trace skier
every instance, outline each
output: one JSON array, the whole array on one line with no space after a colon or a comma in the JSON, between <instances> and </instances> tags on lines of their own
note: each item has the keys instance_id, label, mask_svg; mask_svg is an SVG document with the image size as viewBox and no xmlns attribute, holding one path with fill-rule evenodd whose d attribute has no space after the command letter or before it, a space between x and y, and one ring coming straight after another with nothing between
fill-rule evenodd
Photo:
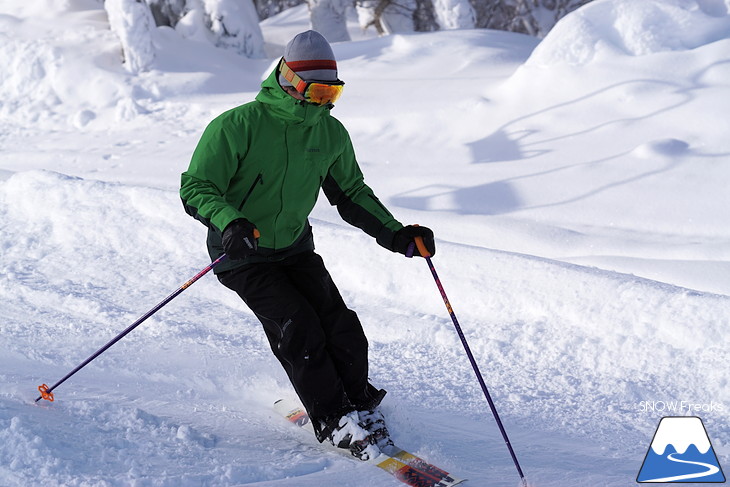
<instances>
[{"instance_id":1,"label":"skier","mask_svg":"<svg viewBox=\"0 0 730 487\"><path fill-rule=\"evenodd\" d=\"M312 30L295 35L285 48L284 56L263 84L254 101L232 109L215 118L205 130L193 154L188 170L182 174L180 193L186 212L208 226L207 244L212 260L225 253L229 257L214 269L220 282L238 294L262 323L273 352L282 365L312 421L318 439L351 451L353 455L367 461L377 444L389 441L387 429L378 407L387 391L375 387L368 381L368 343L356 314L345 305L320 256L314 252L313 233L308 220L321 188L332 205L336 205L341 218L375 238L382 247L407 255L416 237L421 237L430 253L435 253L433 231L423 226L402 226L364 182L347 130L329 113L343 89L332 48L322 35Z\"/></svg>"}]
</instances>

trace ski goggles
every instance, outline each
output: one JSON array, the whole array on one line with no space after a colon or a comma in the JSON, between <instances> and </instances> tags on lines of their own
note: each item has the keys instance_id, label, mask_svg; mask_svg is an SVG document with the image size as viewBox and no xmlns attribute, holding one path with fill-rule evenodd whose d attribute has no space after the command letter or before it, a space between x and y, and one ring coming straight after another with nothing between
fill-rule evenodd
<instances>
[{"instance_id":1,"label":"ski goggles","mask_svg":"<svg viewBox=\"0 0 730 487\"><path fill-rule=\"evenodd\" d=\"M281 74L299 93L303 95L306 101L318 105L325 105L332 104L341 96L344 86L344 82L339 80L334 82L324 81L306 81L296 74L282 58L279 68Z\"/></svg>"}]
</instances>

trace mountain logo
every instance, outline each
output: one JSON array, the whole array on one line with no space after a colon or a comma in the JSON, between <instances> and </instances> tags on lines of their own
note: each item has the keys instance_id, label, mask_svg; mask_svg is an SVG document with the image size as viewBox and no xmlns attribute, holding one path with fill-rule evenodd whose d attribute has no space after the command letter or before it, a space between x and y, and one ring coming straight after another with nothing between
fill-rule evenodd
<instances>
[{"instance_id":1,"label":"mountain logo","mask_svg":"<svg viewBox=\"0 0 730 487\"><path fill-rule=\"evenodd\" d=\"M691 416L664 417L660 421L637 478L637 483L684 483L688 482L699 483L724 483L726 479L720 466L703 423L699 417Z\"/></svg>"}]
</instances>

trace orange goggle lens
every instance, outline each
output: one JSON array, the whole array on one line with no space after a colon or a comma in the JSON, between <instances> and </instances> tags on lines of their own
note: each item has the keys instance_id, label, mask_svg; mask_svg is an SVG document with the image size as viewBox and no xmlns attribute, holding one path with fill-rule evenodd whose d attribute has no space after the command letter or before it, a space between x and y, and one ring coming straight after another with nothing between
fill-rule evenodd
<instances>
[{"instance_id":1,"label":"orange goggle lens","mask_svg":"<svg viewBox=\"0 0 730 487\"><path fill-rule=\"evenodd\" d=\"M341 95L345 84L328 84L313 82L309 83L304 93L304 96L307 101L320 105L333 104Z\"/></svg>"}]
</instances>

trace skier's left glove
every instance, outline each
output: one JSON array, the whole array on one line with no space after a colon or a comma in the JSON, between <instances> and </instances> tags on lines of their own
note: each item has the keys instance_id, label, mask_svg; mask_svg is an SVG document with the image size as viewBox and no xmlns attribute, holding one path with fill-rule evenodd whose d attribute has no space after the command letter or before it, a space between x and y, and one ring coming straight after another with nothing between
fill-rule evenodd
<instances>
[{"instance_id":1,"label":"skier's left glove","mask_svg":"<svg viewBox=\"0 0 730 487\"><path fill-rule=\"evenodd\" d=\"M429 228L416 225L408 225L396 232L393 242L393 251L403 254L408 256L409 248L412 243L415 245L415 237L421 237L430 256L435 255L435 249L434 234ZM421 255L417 248L413 251L415 255Z\"/></svg>"},{"instance_id":2,"label":"skier's left glove","mask_svg":"<svg viewBox=\"0 0 730 487\"><path fill-rule=\"evenodd\" d=\"M258 239L260 235L257 229L251 222L244 218L233 220L225 229L222 235L222 242L225 252L231 260L239 260L256 253L258 249Z\"/></svg>"}]
</instances>

